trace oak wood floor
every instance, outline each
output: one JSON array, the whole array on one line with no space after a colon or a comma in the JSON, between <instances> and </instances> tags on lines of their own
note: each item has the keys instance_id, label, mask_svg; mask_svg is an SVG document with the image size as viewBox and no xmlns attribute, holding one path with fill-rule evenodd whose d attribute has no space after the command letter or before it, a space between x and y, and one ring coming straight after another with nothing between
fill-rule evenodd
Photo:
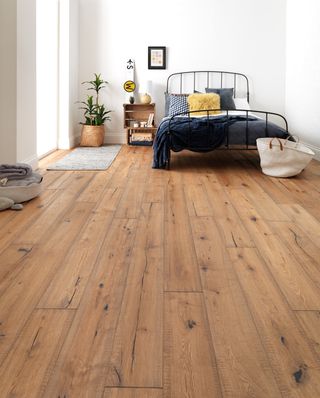
<instances>
[{"instance_id":1,"label":"oak wood floor","mask_svg":"<svg viewBox=\"0 0 320 398\"><path fill-rule=\"evenodd\" d=\"M219 151L201 155L188 152L173 155L171 170L151 170L152 148L123 147L110 169L103 172L76 172L46 171L45 166L65 153L58 151L41 162L45 188L41 197L29 202L21 212L5 211L0 214L0 397L95 398L320 398L320 163L315 161L298 177L290 179L269 178L260 172L256 151Z\"/></svg>"}]
</instances>

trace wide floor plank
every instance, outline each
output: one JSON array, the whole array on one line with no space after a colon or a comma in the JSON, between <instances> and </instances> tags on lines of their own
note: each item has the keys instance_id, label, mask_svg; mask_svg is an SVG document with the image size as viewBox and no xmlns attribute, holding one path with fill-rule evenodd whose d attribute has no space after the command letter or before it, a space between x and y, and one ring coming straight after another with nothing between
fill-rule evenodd
<instances>
[{"instance_id":1,"label":"wide floor plank","mask_svg":"<svg viewBox=\"0 0 320 398\"><path fill-rule=\"evenodd\" d=\"M164 398L186 397L191 398L215 398L222 397L219 378L212 348L209 337L209 333L203 297L201 293L173 293L169 292L165 294L165 323L164 356L165 360L164 369Z\"/></svg>"},{"instance_id":2,"label":"wide floor plank","mask_svg":"<svg viewBox=\"0 0 320 398\"><path fill-rule=\"evenodd\" d=\"M320 289L320 272L319 261L320 249L312 242L304 231L293 222L288 223L284 222L273 222L269 224L283 243L293 254L315 285Z\"/></svg>"},{"instance_id":3,"label":"wide floor plank","mask_svg":"<svg viewBox=\"0 0 320 398\"><path fill-rule=\"evenodd\" d=\"M92 203L77 203L69 214L67 219L62 220L55 232L48 241L38 248L33 250L23 261L21 265L23 268L16 278L9 284L3 293L0 301L1 327L3 336L0 340L0 363L2 363L11 346L34 309L56 271L60 266L72 243L78 233L86 222L92 210ZM68 239L64 238L68 235Z\"/></svg>"},{"instance_id":4,"label":"wide floor plank","mask_svg":"<svg viewBox=\"0 0 320 398\"><path fill-rule=\"evenodd\" d=\"M126 283L130 258L135 234L136 220L114 219L109 230L105 246L100 255L99 260L84 294L85 300L81 301L68 335L57 362L53 370L52 377L45 393L48 397L100 397L106 385L105 379L107 366L111 354L114 336L122 303L123 293ZM121 385L121 375L115 366L113 370Z\"/></svg>"},{"instance_id":5,"label":"wide floor plank","mask_svg":"<svg viewBox=\"0 0 320 398\"><path fill-rule=\"evenodd\" d=\"M32 245L37 243L41 240L44 241L49 239L53 231L56 227L57 223L60 223L61 218L68 220L68 215L75 206L74 202L78 195L89 182L92 178L92 174L86 174L82 176L77 174L71 175L68 180L68 185L63 189L61 193L49 206L46 211L39 217L37 217L31 225L20 233L15 240L15 244L28 244Z\"/></svg>"},{"instance_id":6,"label":"wide floor plank","mask_svg":"<svg viewBox=\"0 0 320 398\"><path fill-rule=\"evenodd\" d=\"M309 237L320 250L320 222L308 212L309 211L300 205L296 204L294 205L281 205L282 210L287 213L291 220L296 223L300 226L302 230L304 230Z\"/></svg>"},{"instance_id":7,"label":"wide floor plank","mask_svg":"<svg viewBox=\"0 0 320 398\"><path fill-rule=\"evenodd\" d=\"M0 233L0 253L7 247L12 244L14 240L18 238L32 226L35 221L39 218L43 216L47 211L47 207L49 207L54 200L58 197L60 193L53 191L45 191L41 196L25 204L23 211L18 213L7 210L6 212L1 212L0 217L0 226L1 224L2 217L4 217L5 222L1 228ZM12 218L6 219L6 215L8 212L14 215ZM50 217L48 218L51 223Z\"/></svg>"},{"instance_id":8,"label":"wide floor plank","mask_svg":"<svg viewBox=\"0 0 320 398\"><path fill-rule=\"evenodd\" d=\"M189 216L197 216L201 217L206 216L212 216L213 212L206 194L204 185L199 184L195 185L195 184L184 185L184 189L186 197L186 201L188 209Z\"/></svg>"},{"instance_id":9,"label":"wide floor plank","mask_svg":"<svg viewBox=\"0 0 320 398\"><path fill-rule=\"evenodd\" d=\"M0 297L7 288L14 280L23 269L24 262L31 254L35 247L28 245L20 245L10 244L1 254L0 280Z\"/></svg>"},{"instance_id":10,"label":"wide floor plank","mask_svg":"<svg viewBox=\"0 0 320 398\"><path fill-rule=\"evenodd\" d=\"M65 308L74 309L78 307L92 271L98 257L108 229L112 221L114 214L111 212L97 209L89 219L89 221L85 228L83 233L72 247L65 259L65 266L59 268L53 277L49 285L45 291L38 304L38 308Z\"/></svg>"},{"instance_id":11,"label":"wide floor plank","mask_svg":"<svg viewBox=\"0 0 320 398\"><path fill-rule=\"evenodd\" d=\"M280 241L278 236L273 231L265 220L261 216L256 209L253 201L250 201L243 190L229 190L228 193L246 228L252 237L258 250L266 261L269 269L292 308L297 310L314 309L312 310L320 309L320 290L307 273L289 248Z\"/></svg>"},{"instance_id":12,"label":"wide floor plank","mask_svg":"<svg viewBox=\"0 0 320 398\"><path fill-rule=\"evenodd\" d=\"M162 389L139 388L106 388L104 392L104 394L102 398L162 398Z\"/></svg>"},{"instance_id":13,"label":"wide floor plank","mask_svg":"<svg viewBox=\"0 0 320 398\"><path fill-rule=\"evenodd\" d=\"M0 368L1 397L21 397L30 398L42 396L44 390L51 375L52 368L57 358L62 345L67 334L74 315L73 311L41 310L36 310L31 316L26 326L22 331L18 339L4 362Z\"/></svg>"},{"instance_id":14,"label":"wide floor plank","mask_svg":"<svg viewBox=\"0 0 320 398\"><path fill-rule=\"evenodd\" d=\"M302 328L310 343L318 355L320 361L320 311L296 311L295 314Z\"/></svg>"},{"instance_id":15,"label":"wide floor plank","mask_svg":"<svg viewBox=\"0 0 320 398\"><path fill-rule=\"evenodd\" d=\"M133 250L131 254L130 267L115 336L107 376L106 385L110 386L151 387L162 387L162 373L163 361L162 357L163 323L163 224L164 212L163 203L148 203L143 206L143 214L138 225ZM117 373L122 374L120 380ZM116 374L114 370L118 369Z\"/></svg>"},{"instance_id":16,"label":"wide floor plank","mask_svg":"<svg viewBox=\"0 0 320 398\"><path fill-rule=\"evenodd\" d=\"M169 184L168 188L166 206L165 235L165 291L202 291L200 280L198 266L195 254L188 213L183 187L182 185L177 185Z\"/></svg>"},{"instance_id":17,"label":"wide floor plank","mask_svg":"<svg viewBox=\"0 0 320 398\"><path fill-rule=\"evenodd\" d=\"M319 312L320 308L320 209L318 202L320 187L320 163L314 161L297 177L289 179L271 178L261 173L257 151L214 151L210 153L193 153L186 151L172 154L171 170L152 170L152 148L124 146L112 164L106 171L47 171L44 167L71 151L58 151L39 161L44 190L41 196L25 204L22 212L0 211L0 394L1 398L244 398L320 398Z\"/></svg>"},{"instance_id":18,"label":"wide floor plank","mask_svg":"<svg viewBox=\"0 0 320 398\"><path fill-rule=\"evenodd\" d=\"M217 364L221 381L223 397L234 398L244 398L253 397L257 398L282 397L277 386L271 366L265 352L244 295L229 258L226 252L216 224L212 218L193 218L192 223L197 255L200 265L205 298L213 344L217 359Z\"/></svg>"},{"instance_id":19,"label":"wide floor plank","mask_svg":"<svg viewBox=\"0 0 320 398\"><path fill-rule=\"evenodd\" d=\"M303 334L295 317L284 298L279 292L277 287L267 271L266 266L257 253L255 249L243 248L245 249L228 249L236 271L246 296L258 330L270 361L274 370L274 374L283 397L315 398L320 395L320 363Z\"/></svg>"},{"instance_id":20,"label":"wide floor plank","mask_svg":"<svg viewBox=\"0 0 320 398\"><path fill-rule=\"evenodd\" d=\"M221 189L221 185L218 189L217 185L210 180L204 182L215 220L223 233L225 244L228 247L254 247L254 243L248 232L245 228L240 218L225 191Z\"/></svg>"}]
</instances>

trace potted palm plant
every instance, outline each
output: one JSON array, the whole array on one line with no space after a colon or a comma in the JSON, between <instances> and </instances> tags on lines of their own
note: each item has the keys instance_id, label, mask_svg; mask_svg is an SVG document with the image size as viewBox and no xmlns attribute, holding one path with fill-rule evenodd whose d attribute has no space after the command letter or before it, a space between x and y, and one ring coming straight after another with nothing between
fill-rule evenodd
<instances>
[{"instance_id":1,"label":"potted palm plant","mask_svg":"<svg viewBox=\"0 0 320 398\"><path fill-rule=\"evenodd\" d=\"M80 146L101 146L104 141L105 129L104 122L111 120L109 115L111 111L106 109L104 105L99 103L99 95L101 90L108 83L101 78L101 74L94 74L95 79L91 81L86 81L82 83L88 85L87 89L95 91L95 95L88 95L86 101L79 102L83 105L80 109L84 110L84 114L85 122L81 122L82 127Z\"/></svg>"}]
</instances>

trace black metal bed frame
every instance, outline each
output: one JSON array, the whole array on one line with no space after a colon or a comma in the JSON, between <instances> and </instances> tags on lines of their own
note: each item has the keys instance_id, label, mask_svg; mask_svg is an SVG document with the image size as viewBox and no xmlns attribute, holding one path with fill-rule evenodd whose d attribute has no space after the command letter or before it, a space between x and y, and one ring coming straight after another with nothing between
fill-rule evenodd
<instances>
[{"instance_id":1,"label":"black metal bed frame","mask_svg":"<svg viewBox=\"0 0 320 398\"><path fill-rule=\"evenodd\" d=\"M192 79L193 93L196 89L196 81L198 76L205 75L206 87L210 87L213 75L219 75L220 84L220 88L224 88L224 76L233 76L233 86L227 88L233 88L234 96L236 98L237 90L237 81L239 78L244 80L246 88L246 96L248 103L250 102L249 80L247 76L241 73L225 71L188 71L186 72L178 72L170 75L167 80L166 93L170 95L170 86L173 79L178 78L178 83L179 89L177 94L183 94L183 77L187 75L191 75ZM235 109L240 112L242 116L245 111L246 119L246 143L240 147L229 147L229 123L227 123L226 143L221 149L256 149L255 145L249 147L248 137L249 127L249 112L264 115L265 119L265 136L268 137L269 116L275 116L280 118L284 123L286 132L288 133L288 123L286 119L283 115L274 112L255 110L247 110ZM190 119L192 114L199 112L206 112L208 125L209 123L210 114L215 111L226 112L227 122L230 116L229 110L217 109L211 109L207 110L203 110L183 112L173 115L169 121L167 134L171 137L171 130L170 128L173 121L176 117L182 116L186 116ZM188 123L188 137L191 133L191 123ZM171 151L169 151L169 157L167 167L170 168Z\"/></svg>"},{"instance_id":2,"label":"black metal bed frame","mask_svg":"<svg viewBox=\"0 0 320 398\"><path fill-rule=\"evenodd\" d=\"M234 97L236 97L237 89L237 82L238 78L245 80L246 86L246 95L248 103L250 102L249 81L247 76L241 73L236 72L222 71L188 71L184 72L179 72L171 74L167 79L166 92L170 94L170 84L172 80L179 76L179 94L182 94L183 84L183 77L189 75L193 76L193 92L196 88L196 81L198 76L205 75L206 77L206 86L209 87L211 82L214 75L220 75L220 88L224 88L224 76L233 76L233 85L234 93Z\"/></svg>"}]
</instances>

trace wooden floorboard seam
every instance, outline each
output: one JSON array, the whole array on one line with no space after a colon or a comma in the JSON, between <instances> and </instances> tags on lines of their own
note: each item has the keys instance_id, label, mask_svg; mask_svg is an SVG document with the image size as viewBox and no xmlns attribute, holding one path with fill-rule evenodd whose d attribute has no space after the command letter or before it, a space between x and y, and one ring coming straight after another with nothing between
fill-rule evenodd
<instances>
[{"instance_id":1,"label":"wooden floorboard seam","mask_svg":"<svg viewBox=\"0 0 320 398\"><path fill-rule=\"evenodd\" d=\"M272 365L272 363L267 350L266 349L260 330L253 313L252 312L250 304L248 300L247 293L244 288L240 280L239 276L232 266L233 273L235 277L238 282L241 291L247 306L251 319L256 331L257 335L259 338L261 345L262 348L266 357L270 368L273 374L275 382L277 385L279 389L281 395L283 396L282 392L281 391L280 386L277 380L277 375L276 370ZM253 249L257 250L256 248Z\"/></svg>"},{"instance_id":2,"label":"wooden floorboard seam","mask_svg":"<svg viewBox=\"0 0 320 398\"><path fill-rule=\"evenodd\" d=\"M112 347L114 343L114 341L118 327L119 318L120 318L122 303L123 305L124 293L121 298L120 304L119 306L120 310L116 319L116 321L114 327L114 332L112 336L112 341L110 341L110 346ZM101 259L101 252L100 250L99 256L96 258L95 265L91 273L91 277L96 274L95 273ZM90 285L90 278L89 278L85 289L82 296L79 306L81 306L82 301L84 300L86 296L86 292ZM133 249L137 231L137 226L136 226L133 234L132 241L132 245L130 249L131 254ZM109 229L106 233L104 240L104 242L108 241L110 234L112 234L112 230L110 227ZM110 226L116 221L114 220L119 220L119 219L115 217L116 211L112 211L113 215L112 220L110 224ZM127 273L125 279L124 286L126 286L127 282L126 282L129 274L130 264L129 264L127 268ZM122 198L122 194L118 201L119 204ZM101 248L104 246L102 243Z\"/></svg>"},{"instance_id":3,"label":"wooden floorboard seam","mask_svg":"<svg viewBox=\"0 0 320 398\"><path fill-rule=\"evenodd\" d=\"M26 325L34 310L37 309L37 303L32 310L31 310L28 318L26 318L26 319L22 326L20 330L21 331L17 333L11 344L11 348L12 347L16 344L16 342L19 337L21 332ZM44 292L49 285L50 284L50 280L46 286L42 286L42 293L38 295L41 298ZM2 365L9 353L9 349L8 351L4 356L1 361L0 366ZM5 296L5 294L8 289L10 289L11 284L10 283L7 287L7 289L3 292L3 296ZM68 252L69 253L73 244L73 243L68 246L66 256ZM83 231L87 222L83 224L79 232ZM39 298L38 303L40 300ZM63 219L63 217L60 218Z\"/></svg>"},{"instance_id":4,"label":"wooden floorboard seam","mask_svg":"<svg viewBox=\"0 0 320 398\"><path fill-rule=\"evenodd\" d=\"M120 309L117 317L116 320L114 328L114 332L112 336L112 340L111 347L115 346L114 345L115 340L121 314L121 311L123 304L128 277L131 265L133 264L130 261L127 268L127 272L124 283L124 287L122 297L120 301L119 309ZM136 224L133 238L132 239L132 245L130 251L130 255L131 255L134 249L135 242L137 234L138 229L138 225ZM116 211L115 210L113 220L116 220L115 213L116 215ZM109 351L111 352L110 357L111 358L112 353L112 349ZM118 202L120 203L121 198ZM82 296L85 297L85 294ZM105 374L105 378L106 380L106 376Z\"/></svg>"},{"instance_id":5,"label":"wooden floorboard seam","mask_svg":"<svg viewBox=\"0 0 320 398\"><path fill-rule=\"evenodd\" d=\"M201 290L202 293L203 291L203 287L202 283L200 270L198 258L197 258L195 245L194 240L192 234L192 228L190 219L190 215L189 214L188 220L188 224L189 230L191 234L192 245L192 249L195 260L196 258L197 270L197 276L200 284ZM183 194L184 202L187 203L187 201L185 189L182 190ZM188 214L188 210L187 208L187 212Z\"/></svg>"},{"instance_id":6,"label":"wooden floorboard seam","mask_svg":"<svg viewBox=\"0 0 320 398\"><path fill-rule=\"evenodd\" d=\"M257 246L256 245L256 249L259 254L261 260L264 264L269 276L273 281L274 285L275 285L282 296L283 299L287 304L291 311L293 311L294 310L291 305L288 299L281 288L275 276L270 268L268 264L268 260L265 260L264 257L263 252L261 252L261 249ZM299 262L298 261L299 267L303 268ZM314 284L312 280L309 281L313 284ZM240 218L240 215L236 209L237 212ZM250 233L250 232L247 228L248 233ZM245 224L244 227L246 228ZM279 239L281 240L280 236ZM228 191L227 194L228 196Z\"/></svg>"},{"instance_id":7,"label":"wooden floorboard seam","mask_svg":"<svg viewBox=\"0 0 320 398\"><path fill-rule=\"evenodd\" d=\"M206 323L206 327L209 344L211 348L212 352L211 356L214 366L217 370L218 382L219 382L220 390L221 397L223 397L223 388L220 371L219 372L219 367L218 363L217 356L214 344L212 337L208 315L208 309L205 301L204 294L202 291L201 297L203 305L205 318ZM202 279L201 282L202 284Z\"/></svg>"},{"instance_id":8,"label":"wooden floorboard seam","mask_svg":"<svg viewBox=\"0 0 320 398\"><path fill-rule=\"evenodd\" d=\"M108 171L98 172L42 172L48 177L42 202L41 220L32 216L35 205L26 204L24 213L0 213L0 223L13 234L1 242L0 261L4 260L0 314L0 353L4 352L0 375L4 398L21 393L24 385L29 398L66 397L89 398L214 398L279 398L320 398L320 354L318 332L320 325L320 291L317 276L317 245L320 241L320 215L315 200L320 189L320 164L313 161L298 178L283 181L262 175L256 151L219 151L201 155L188 152L173 154L172 170L152 170L150 164L153 149L124 146ZM81 282L71 307L62 307L72 294L77 274ZM51 154L46 161L64 156L68 151ZM77 206L70 216L71 225L64 223L73 207L73 198ZM23 246L23 236L34 245L29 253L30 244ZM41 338L37 340L39 324L44 326ZM297 233L298 247L288 228ZM129 368L134 347L134 368ZM25 257L18 253L20 246L26 250ZM256 223L250 223L250 215L256 216ZM51 244L42 245L52 235ZM67 275L66 286L59 285ZM59 272L70 264L70 271ZM43 368L39 367L38 359L43 359ZM54 210L62 210L55 219ZM85 239L89 236L97 236L97 240ZM151 214L161 214L150 221ZM71 183L69 195L64 193ZM268 217L268 208L275 211ZM169 252L172 269L168 267Z\"/></svg>"},{"instance_id":9,"label":"wooden floorboard seam","mask_svg":"<svg viewBox=\"0 0 320 398\"><path fill-rule=\"evenodd\" d=\"M92 216L93 218L94 211L96 208L95 206L91 212L91 217L88 217L87 221L85 222L80 230L78 236L81 236L90 222L91 218ZM76 245L76 242L73 242L71 246L70 246L68 250L65 254L65 258L68 258L68 254L69 256L71 252L72 253L73 246ZM99 255L103 246L103 242L101 246L99 252L97 255L95 263L92 268L92 270L90 274L90 276L92 275L99 257ZM104 243L107 235L107 230L103 240ZM42 294L38 302L39 303L41 302L43 294ZM51 280L46 287L47 288L50 286ZM90 279L90 277L89 277L87 282L86 285L87 286ZM40 308L42 307L38 307L38 305L37 303L36 308ZM83 297L84 293L83 291L82 297ZM82 299L79 301L81 302Z\"/></svg>"}]
</instances>

